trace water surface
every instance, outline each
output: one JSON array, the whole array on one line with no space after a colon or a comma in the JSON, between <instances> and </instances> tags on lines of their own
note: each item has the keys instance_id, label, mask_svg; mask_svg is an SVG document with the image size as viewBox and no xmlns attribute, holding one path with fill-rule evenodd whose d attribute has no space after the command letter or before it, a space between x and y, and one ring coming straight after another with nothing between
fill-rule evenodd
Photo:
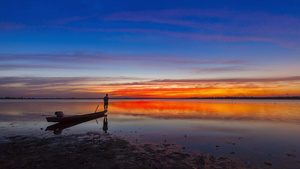
<instances>
[{"instance_id":1,"label":"water surface","mask_svg":"<svg viewBox=\"0 0 300 169\"><path fill-rule=\"evenodd\" d=\"M254 163L260 164L266 161L272 161L275 168L300 168L300 106L298 100L202 100L183 99L185 100L110 100L107 116L108 122L108 133L121 136L126 138L132 142L138 144L147 142L160 144L163 143L176 144L182 147L182 151L193 152L207 152L239 158ZM53 115L55 111L62 110L65 115L84 114L94 112L97 106L99 111L103 109L103 104L102 100L0 100L0 137L12 135L32 135L42 137L49 137L54 136L53 131L45 131L46 128L55 123L50 123L46 122L45 115ZM98 131L103 132L103 118L99 118L64 129L60 135L64 135L80 133L85 133L89 131Z\"/></svg>"}]
</instances>

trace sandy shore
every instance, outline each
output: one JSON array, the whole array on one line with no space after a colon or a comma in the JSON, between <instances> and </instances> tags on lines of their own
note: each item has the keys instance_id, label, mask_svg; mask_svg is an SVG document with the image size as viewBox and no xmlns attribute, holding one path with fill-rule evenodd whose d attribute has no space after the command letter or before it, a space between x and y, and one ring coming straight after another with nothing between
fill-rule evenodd
<instances>
[{"instance_id":1,"label":"sandy shore","mask_svg":"<svg viewBox=\"0 0 300 169\"><path fill-rule=\"evenodd\" d=\"M3 138L0 145L0 150L1 154L0 159L0 164L1 168L42 168L46 169L51 168L99 168L103 169L108 168L116 169L121 168L175 168L181 169L186 168L259 168L259 167L251 165L238 159L230 158L223 156L217 156L213 154L204 153L194 154L189 154L182 151L183 147L172 144L148 144L134 145L122 138L115 136L102 134L97 132L90 132L83 135L77 135L61 136L46 138L38 138L30 136L16 136Z\"/></svg>"}]
</instances>

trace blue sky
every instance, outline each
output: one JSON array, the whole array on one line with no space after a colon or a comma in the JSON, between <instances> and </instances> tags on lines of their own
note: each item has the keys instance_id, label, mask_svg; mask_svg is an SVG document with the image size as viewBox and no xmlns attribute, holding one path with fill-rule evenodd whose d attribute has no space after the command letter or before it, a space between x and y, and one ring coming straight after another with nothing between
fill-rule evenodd
<instances>
[{"instance_id":1,"label":"blue sky","mask_svg":"<svg viewBox=\"0 0 300 169\"><path fill-rule=\"evenodd\" d=\"M0 76L1 82L0 87L1 97L9 96L20 97L96 97L106 93L111 93L116 97L155 97L156 95L143 94L143 90L158 89L163 94L166 89L174 89L173 93L188 88L194 92L177 92L185 97L194 96L223 96L231 93L235 96L245 96L254 91L256 96L275 95L299 95L300 91L295 87L299 85L300 59L300 18L300 1L145 1L33 1L1 1L0 12ZM203 83L186 84L182 83L166 83L175 80L188 80L192 82L198 81ZM275 81L260 81L244 82L244 79L271 79ZM152 83L157 80L167 80L162 84ZM170 93L165 93L164 97L173 97ZM202 91L207 87L213 91ZM243 91L234 88L248 88ZM237 85L236 78L241 80ZM235 91L228 93L229 88ZM229 83L228 79L236 79ZM202 90L196 90L200 85ZM222 84L219 79L225 80ZM106 84L119 87L110 87ZM38 81L36 83L27 81ZM138 92L127 92L131 90Z\"/></svg>"}]
</instances>

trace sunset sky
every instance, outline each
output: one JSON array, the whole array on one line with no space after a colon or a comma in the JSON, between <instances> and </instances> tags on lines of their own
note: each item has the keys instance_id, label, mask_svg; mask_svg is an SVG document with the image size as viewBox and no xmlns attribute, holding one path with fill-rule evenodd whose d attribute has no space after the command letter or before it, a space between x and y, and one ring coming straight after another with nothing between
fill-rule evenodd
<instances>
[{"instance_id":1,"label":"sunset sky","mask_svg":"<svg viewBox=\"0 0 300 169\"><path fill-rule=\"evenodd\" d=\"M0 1L0 97L33 97L37 98L50 97L100 98L106 93L111 97L144 97L175 98L198 97L235 96L300 96L300 1L294 0L276 0L272 1L262 0L214 0L210 1L204 0L167 1L159 0L125 0L113 1L103 0L82 0L74 1L52 0L47 1L33 0L27 1L21 0Z\"/></svg>"}]
</instances>

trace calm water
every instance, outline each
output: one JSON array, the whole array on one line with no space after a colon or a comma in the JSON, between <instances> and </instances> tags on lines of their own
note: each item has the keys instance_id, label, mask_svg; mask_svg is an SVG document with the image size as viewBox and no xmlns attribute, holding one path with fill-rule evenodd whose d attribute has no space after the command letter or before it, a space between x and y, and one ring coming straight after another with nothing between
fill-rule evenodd
<instances>
[{"instance_id":1,"label":"calm water","mask_svg":"<svg viewBox=\"0 0 300 169\"><path fill-rule=\"evenodd\" d=\"M152 143L174 143L183 147L183 151L194 153L203 151L220 155L224 155L243 159L255 164L260 164L266 161L272 161L275 168L300 168L300 101L272 100L111 100L109 106L107 115L108 123L108 133L121 136L126 138L132 142L138 144L147 142ZM102 100L0 100L0 137L14 135L32 135L42 137L48 137L55 136L53 131L45 131L46 128L55 123L47 123L44 115L53 115L55 111L61 110L66 115L93 113L98 104L100 105L98 111L102 109L103 104ZM98 131L103 132L103 118L99 118L64 129L61 133L62 136L70 134L85 133L89 131Z\"/></svg>"}]
</instances>

